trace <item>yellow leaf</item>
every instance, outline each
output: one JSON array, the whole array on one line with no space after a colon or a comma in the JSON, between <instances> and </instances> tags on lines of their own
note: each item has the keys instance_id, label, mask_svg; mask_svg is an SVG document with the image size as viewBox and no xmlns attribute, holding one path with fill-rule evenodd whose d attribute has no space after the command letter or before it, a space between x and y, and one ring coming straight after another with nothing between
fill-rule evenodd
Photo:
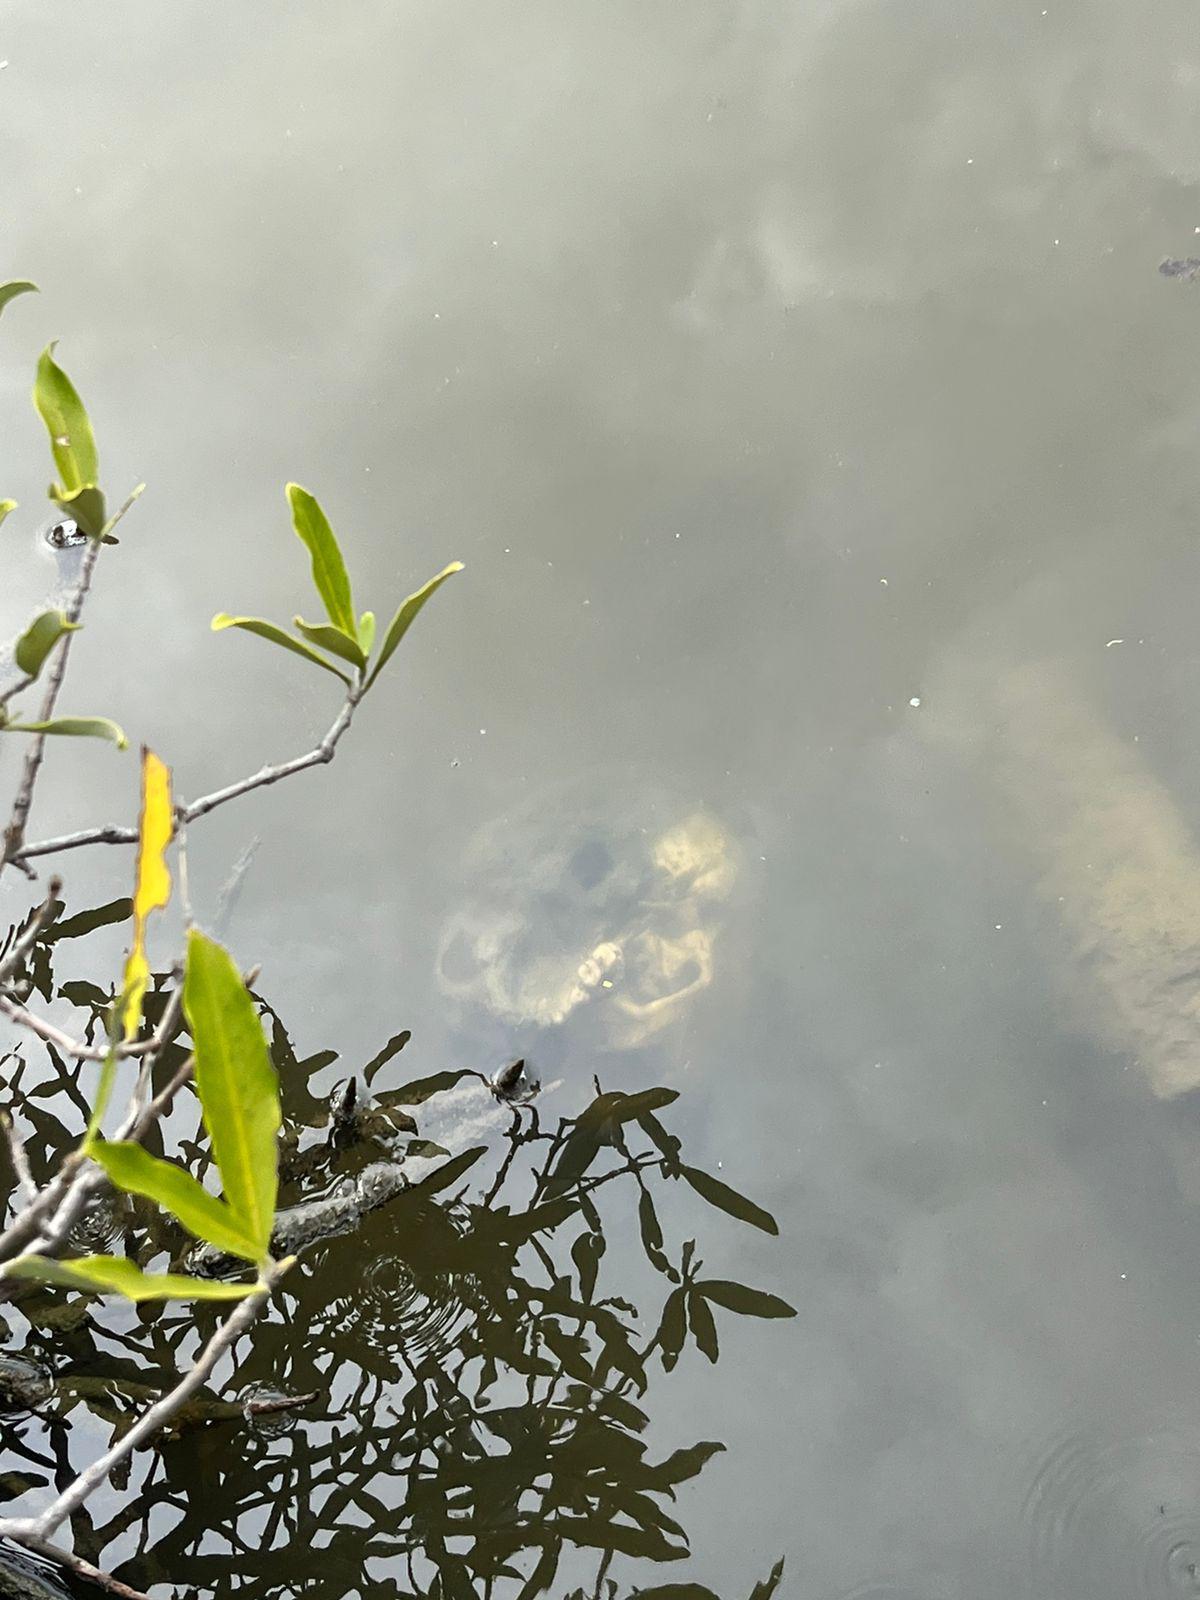
<instances>
[{"instance_id":1,"label":"yellow leaf","mask_svg":"<svg viewBox=\"0 0 1200 1600\"><path fill-rule=\"evenodd\" d=\"M174 825L169 769L151 750L142 747L142 797L135 888L133 900L134 939L125 967L123 990L119 1004L119 1022L126 1042L134 1037L141 1021L143 999L150 977L150 969L145 946L146 925L150 913L167 906L172 883L164 854L172 839Z\"/></svg>"}]
</instances>

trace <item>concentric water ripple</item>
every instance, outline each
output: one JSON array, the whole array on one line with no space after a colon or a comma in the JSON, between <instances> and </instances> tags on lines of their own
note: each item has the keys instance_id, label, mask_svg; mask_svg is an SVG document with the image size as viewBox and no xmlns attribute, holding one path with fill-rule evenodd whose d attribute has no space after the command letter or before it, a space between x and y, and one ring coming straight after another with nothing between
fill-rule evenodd
<instances>
[{"instance_id":1,"label":"concentric water ripple","mask_svg":"<svg viewBox=\"0 0 1200 1600\"><path fill-rule=\"evenodd\" d=\"M113 1194L92 1197L87 1211L71 1230L68 1239L72 1252L80 1254L109 1254L125 1234L128 1224L128 1202L124 1196Z\"/></svg>"},{"instance_id":2,"label":"concentric water ripple","mask_svg":"<svg viewBox=\"0 0 1200 1600\"><path fill-rule=\"evenodd\" d=\"M1181 1596L1200 1596L1200 1424L1186 1427L1174 1423L1124 1434L1102 1428L1066 1429L1027 1454L1007 1515L1002 1514L997 1529L996 1561L989 1563L990 1595L1000 1600L1174 1600Z\"/></svg>"},{"instance_id":3,"label":"concentric water ripple","mask_svg":"<svg viewBox=\"0 0 1200 1600\"><path fill-rule=\"evenodd\" d=\"M423 1274L418 1281L409 1264L399 1257L382 1257L366 1267L355 1287L355 1294L331 1305L330 1325L340 1329L346 1339L365 1338L378 1350L402 1352L410 1361L430 1357L439 1361L451 1351L466 1325L473 1319L471 1282L451 1274Z\"/></svg>"}]
</instances>

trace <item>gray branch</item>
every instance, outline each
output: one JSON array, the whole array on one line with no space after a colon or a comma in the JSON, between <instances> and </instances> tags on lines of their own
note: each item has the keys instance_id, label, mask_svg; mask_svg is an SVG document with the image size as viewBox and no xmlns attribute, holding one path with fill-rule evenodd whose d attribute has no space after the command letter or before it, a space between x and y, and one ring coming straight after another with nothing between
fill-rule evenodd
<instances>
[{"instance_id":1,"label":"gray branch","mask_svg":"<svg viewBox=\"0 0 1200 1600\"><path fill-rule=\"evenodd\" d=\"M223 1353L251 1326L290 1262L274 1264L262 1278L261 1286L248 1295L223 1322L184 1377L171 1390L145 1412L124 1436L87 1468L37 1517L20 1519L0 1518L0 1534L21 1542L28 1539L45 1540L87 1500L129 1456L169 1422L210 1375Z\"/></svg>"},{"instance_id":2,"label":"gray branch","mask_svg":"<svg viewBox=\"0 0 1200 1600\"><path fill-rule=\"evenodd\" d=\"M30 1535L20 1536L9 1534L10 1538L24 1548L48 1559L79 1576L95 1586L124 1600L151 1600L148 1595L127 1585L112 1575L80 1557L44 1539Z\"/></svg>"},{"instance_id":3,"label":"gray branch","mask_svg":"<svg viewBox=\"0 0 1200 1600\"><path fill-rule=\"evenodd\" d=\"M348 729L363 693L362 686L356 685L350 689L336 719L318 745L304 754L282 763L265 766L255 773L177 809L178 823L185 825L254 790L271 785L306 769L331 762L338 744ZM95 844L132 844L137 842L137 828L108 825L62 835L21 846L9 856L15 865L23 865L34 857L61 852Z\"/></svg>"},{"instance_id":4,"label":"gray branch","mask_svg":"<svg viewBox=\"0 0 1200 1600\"><path fill-rule=\"evenodd\" d=\"M20 853L35 787L44 755L46 734L35 734L26 753L21 779L8 825L5 830L3 851L0 855L0 871ZM74 632L67 631L56 646L51 669L37 719L46 722L51 719L64 678ZM68 622L77 623L82 612L101 547L100 539L91 539L85 552L78 581L65 613Z\"/></svg>"}]
</instances>

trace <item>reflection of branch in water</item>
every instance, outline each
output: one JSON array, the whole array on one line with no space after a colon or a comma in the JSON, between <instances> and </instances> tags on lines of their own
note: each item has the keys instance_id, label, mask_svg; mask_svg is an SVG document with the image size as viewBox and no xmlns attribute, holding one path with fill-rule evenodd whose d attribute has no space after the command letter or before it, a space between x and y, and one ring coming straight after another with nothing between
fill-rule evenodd
<instances>
[{"instance_id":1,"label":"reflection of branch in water","mask_svg":"<svg viewBox=\"0 0 1200 1600\"><path fill-rule=\"evenodd\" d=\"M328 1395L327 1407L279 1439L249 1428L232 1401L207 1403L186 1428L161 1439L136 1488L95 1524L80 1510L71 1522L78 1550L140 1590L184 1576L198 1594L252 1587L257 1600L338 1600L362 1587L367 1571L401 1579L399 1596L513 1600L522 1591L570 1587L592 1566L606 1600L614 1566L630 1561L681 1562L689 1554L686 1528L668 1511L677 1491L721 1446L704 1442L660 1456L645 1441L655 1368L676 1363L689 1339L715 1360L709 1290L719 1314L787 1315L781 1300L730 1304L727 1285L705 1285L694 1250L676 1251L658 1221L655 1196L665 1182L773 1232L767 1213L684 1163L679 1143L658 1120L677 1096L664 1088L636 1094L599 1093L586 1109L542 1132L528 1107L513 1107L507 1139L472 1197L466 1160L412 1161L415 1182L357 1218L353 1237L316 1238L263 1319L237 1373L241 1391ZM60 1375L59 1415L25 1420L16 1453L64 1483L73 1478L71 1411L80 1401L120 1431L128 1418L111 1405L142 1373L187 1371L195 1326L191 1312L166 1306L141 1323L109 1328L102 1310L88 1309L68 1336L32 1323L26 1344ZM357 1138L329 1139L333 1111L306 1084L329 1053L299 1061L278 1018L273 1047L282 1069L290 1136L309 1190L356 1179L377 1161L373 1106L355 1107ZM663 1308L620 1299L622 1255L610 1247L610 1220L627 1214L631 1194L647 1259L666 1283ZM398 1156L427 1149L400 1110L420 1114L461 1077L451 1072L382 1091ZM36 1180L72 1147L69 1128L54 1129L52 1102L37 1108L42 1142L30 1146ZM28 1308L39 1316L63 1298L41 1289ZM53 1457L42 1451L36 1426L57 1441ZM700 1585L690 1586L697 1600L716 1600ZM136 1224L125 1248L138 1251Z\"/></svg>"}]
</instances>

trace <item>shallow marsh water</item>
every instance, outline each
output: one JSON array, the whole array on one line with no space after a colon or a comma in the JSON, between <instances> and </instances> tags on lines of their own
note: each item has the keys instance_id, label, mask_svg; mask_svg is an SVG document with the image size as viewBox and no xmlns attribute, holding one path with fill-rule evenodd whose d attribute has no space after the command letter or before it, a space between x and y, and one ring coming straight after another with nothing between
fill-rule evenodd
<instances>
[{"instance_id":1,"label":"shallow marsh water","mask_svg":"<svg viewBox=\"0 0 1200 1600\"><path fill-rule=\"evenodd\" d=\"M311 744L334 713L323 683L250 639L208 636L212 612L300 610L307 580L280 491L295 476L321 495L377 610L456 555L469 569L431 608L333 766L215 817L191 839L193 893L211 913L237 854L262 835L229 932L307 1053L334 1044L351 1065L409 1026L414 1072L542 1054L564 1108L579 1109L596 1071L607 1089L672 1084L690 1151L779 1215L779 1243L704 1223L707 1268L770 1288L800 1308L797 1321L730 1327L717 1368L693 1357L655 1387L652 1426L664 1449L699 1434L728 1446L680 1496L696 1580L735 1600L786 1551L786 1593L821 1600L1167 1596L1200 1592L1200 1121L1193 1092L1199 764L1200 287L1157 269L1191 253L1200 223L1200 39L1183 0L1138 11L1111 1L636 5L230 4L53 8L12 0L0 18L3 272L43 286L4 315L2 492L39 504L45 446L24 398L35 352L52 335L91 405L113 491L144 477L151 486L104 571L79 649L70 710L108 712L171 759L186 795ZM673 972L686 997L639 1037L613 1029L600 966L576 1001L570 972L624 937L678 942L700 932ZM721 894L643 914L655 841L694 817L720 830L733 869ZM38 831L131 814L133 767L103 748L51 769ZM72 904L122 892L115 859L70 862ZM488 949L528 964L480 977Z\"/></svg>"}]
</instances>

